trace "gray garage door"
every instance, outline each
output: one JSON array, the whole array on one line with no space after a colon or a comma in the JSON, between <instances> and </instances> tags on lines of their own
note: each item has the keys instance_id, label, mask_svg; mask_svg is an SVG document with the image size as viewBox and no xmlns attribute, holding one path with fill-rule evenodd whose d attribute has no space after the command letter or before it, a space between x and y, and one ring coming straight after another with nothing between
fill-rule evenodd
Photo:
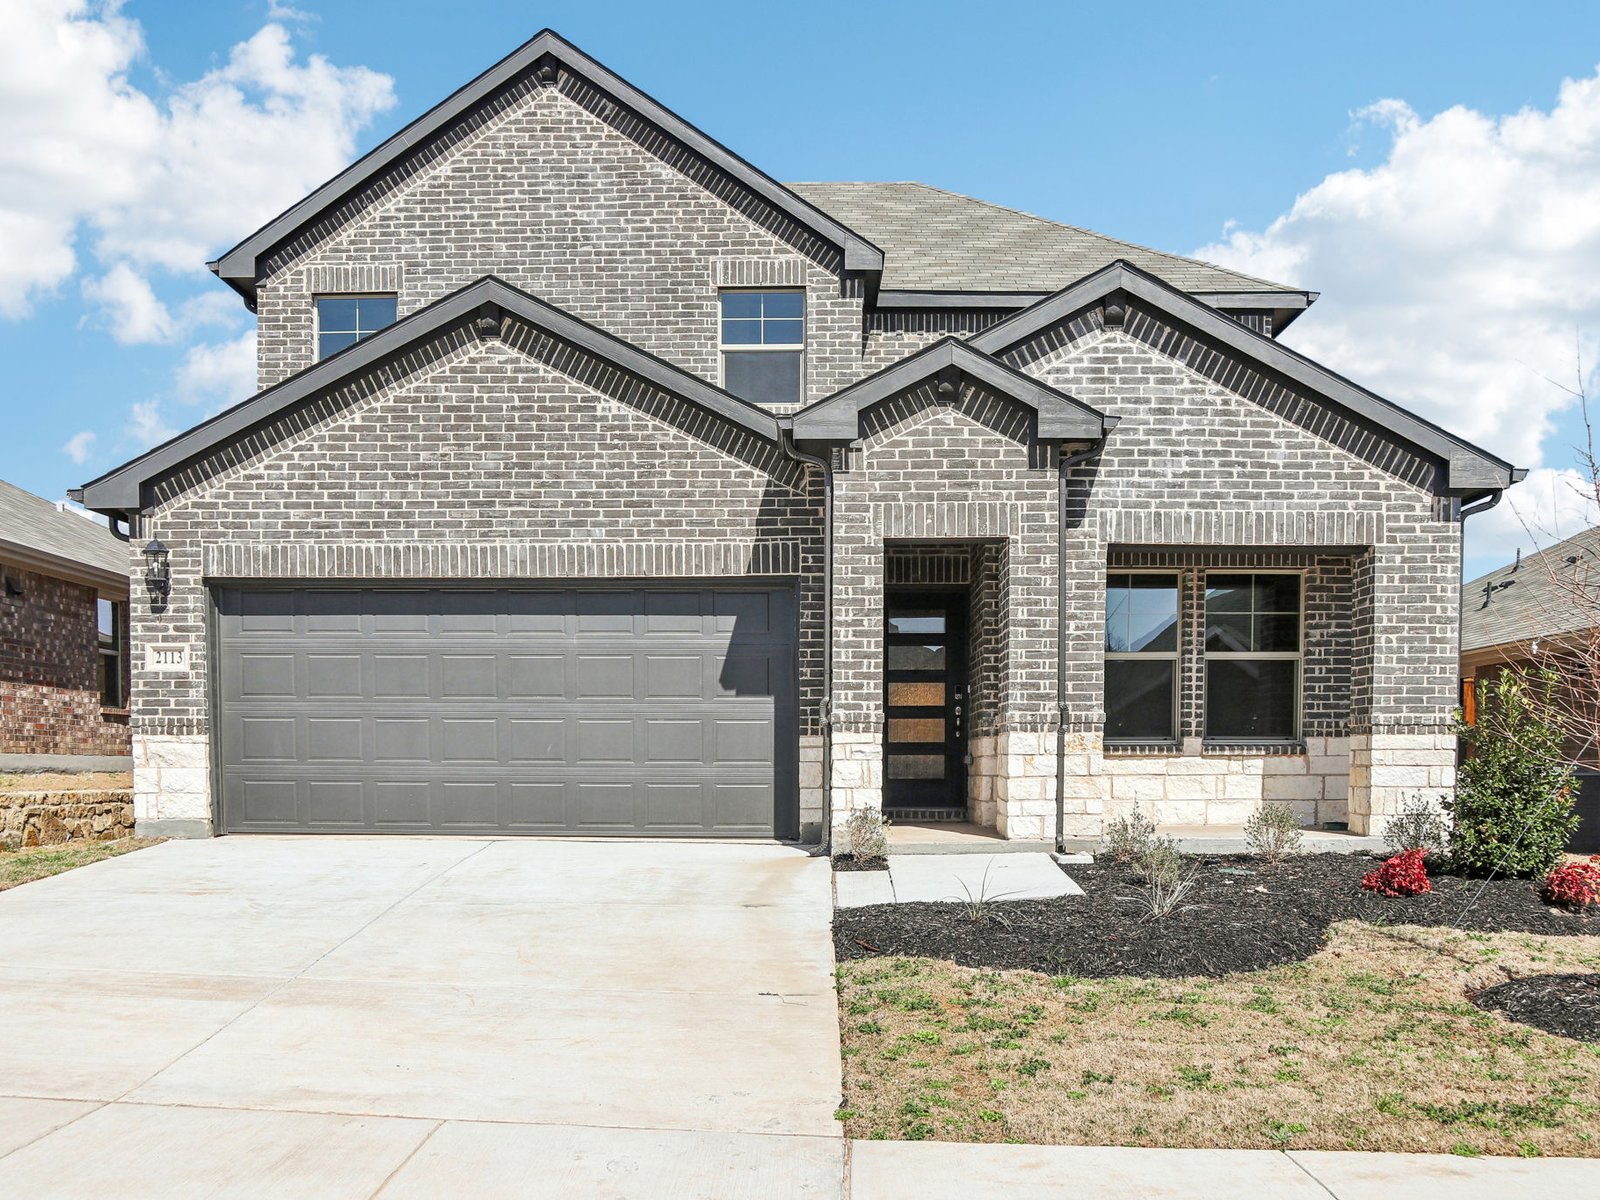
<instances>
[{"instance_id":1,"label":"gray garage door","mask_svg":"<svg viewBox=\"0 0 1600 1200\"><path fill-rule=\"evenodd\" d=\"M560 589L229 589L218 591L221 823L224 831L374 832L796 836L794 601L787 590L634 587Z\"/></svg>"}]
</instances>

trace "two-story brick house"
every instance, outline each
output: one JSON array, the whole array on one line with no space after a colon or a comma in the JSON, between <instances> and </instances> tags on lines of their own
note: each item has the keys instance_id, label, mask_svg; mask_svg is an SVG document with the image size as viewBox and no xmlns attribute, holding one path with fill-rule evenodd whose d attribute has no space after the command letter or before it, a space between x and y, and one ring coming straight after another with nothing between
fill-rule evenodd
<instances>
[{"instance_id":1,"label":"two-story brick house","mask_svg":"<svg viewBox=\"0 0 1600 1200\"><path fill-rule=\"evenodd\" d=\"M1460 522L1520 477L1515 469L1275 342L1314 295L910 183L781 185L548 31L541 34L212 264L258 315L261 393L85 486L82 499L167 553L168 594L134 608L134 640L161 653L134 667L137 817L146 830L482 832L820 837L858 808L970 816L1012 837L1095 837L1107 815L1137 800L1162 822L1234 823L1263 803L1290 803L1302 820L1376 831L1409 793L1452 786Z\"/></svg>"}]
</instances>

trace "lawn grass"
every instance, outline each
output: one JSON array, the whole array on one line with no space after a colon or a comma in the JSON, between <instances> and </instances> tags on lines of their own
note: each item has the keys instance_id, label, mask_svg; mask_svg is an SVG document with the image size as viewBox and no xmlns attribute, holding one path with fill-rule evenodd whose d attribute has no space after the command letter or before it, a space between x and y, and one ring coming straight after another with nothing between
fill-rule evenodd
<instances>
[{"instance_id":1,"label":"lawn grass","mask_svg":"<svg viewBox=\"0 0 1600 1200\"><path fill-rule=\"evenodd\" d=\"M74 842L51 846L0 852L0 891L153 845L164 839L135 837L108 841Z\"/></svg>"},{"instance_id":2,"label":"lawn grass","mask_svg":"<svg viewBox=\"0 0 1600 1200\"><path fill-rule=\"evenodd\" d=\"M1304 962L1218 978L1086 979L963 967L926 957L850 960L838 968L846 1098L840 1114L848 1137L1096 1145L1348 1149L1469 1154L1600 1156L1600 1047L1546 1034L1474 1008L1466 993L1528 973L1600 970L1600 937L1460 932L1442 928L1380 927L1349 920L1332 926L1327 946Z\"/></svg>"}]
</instances>

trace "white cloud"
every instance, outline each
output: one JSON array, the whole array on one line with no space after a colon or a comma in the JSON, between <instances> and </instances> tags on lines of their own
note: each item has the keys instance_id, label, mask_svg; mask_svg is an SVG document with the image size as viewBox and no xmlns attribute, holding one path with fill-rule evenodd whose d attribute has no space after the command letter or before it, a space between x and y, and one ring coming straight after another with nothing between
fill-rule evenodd
<instances>
[{"instance_id":1,"label":"white cloud","mask_svg":"<svg viewBox=\"0 0 1600 1200\"><path fill-rule=\"evenodd\" d=\"M391 79L363 67L337 67L318 54L299 61L286 28L272 22L232 49L224 65L163 95L150 95L131 84L127 72L144 54L142 31L114 0L9 0L0 6L0 228L0 316L25 316L34 297L60 287L77 268L81 240L88 240L103 262L198 273L205 259L282 210L346 165L355 152L357 133L394 102Z\"/></svg>"},{"instance_id":2,"label":"white cloud","mask_svg":"<svg viewBox=\"0 0 1600 1200\"><path fill-rule=\"evenodd\" d=\"M176 390L178 398L184 402L222 408L249 397L256 391L257 372L256 355L256 331L251 329L230 341L197 345L189 349L177 371Z\"/></svg>"},{"instance_id":3,"label":"white cloud","mask_svg":"<svg viewBox=\"0 0 1600 1200\"><path fill-rule=\"evenodd\" d=\"M62 447L62 451L73 463L81 465L87 461L92 451L93 444L96 439L96 433L91 430L84 430L72 436Z\"/></svg>"},{"instance_id":4,"label":"white cloud","mask_svg":"<svg viewBox=\"0 0 1600 1200\"><path fill-rule=\"evenodd\" d=\"M176 435L178 430L166 422L161 410L160 401L153 399L132 404L127 430L130 440L141 450L167 440Z\"/></svg>"},{"instance_id":5,"label":"white cloud","mask_svg":"<svg viewBox=\"0 0 1600 1200\"><path fill-rule=\"evenodd\" d=\"M1474 553L1497 553L1523 522L1544 528L1579 519L1553 482L1573 458L1555 428L1573 404L1579 362L1595 363L1600 342L1600 79L1599 75L1563 83L1554 107L1494 117L1459 106L1425 119L1401 100L1383 99L1356 116L1389 138L1388 157L1375 167L1337 172L1310 189L1264 231L1226 230L1224 240L1195 252L1202 258L1322 292L1322 299L1284 335L1284 341L1412 410L1520 466L1551 468L1510 491L1500 508L1468 525Z\"/></svg>"},{"instance_id":6,"label":"white cloud","mask_svg":"<svg viewBox=\"0 0 1600 1200\"><path fill-rule=\"evenodd\" d=\"M1482 562L1498 564L1512 560L1518 547L1526 553L1558 542L1600 522L1600 510L1593 482L1574 468L1540 468L1533 469L1521 484L1507 492L1500 505L1468 520L1468 550ZM1469 570L1472 575L1482 571Z\"/></svg>"},{"instance_id":7,"label":"white cloud","mask_svg":"<svg viewBox=\"0 0 1600 1200\"><path fill-rule=\"evenodd\" d=\"M177 331L169 310L155 295L149 282L125 263L117 263L108 273L97 279L86 280L83 285L84 297L100 306L102 320L116 341L122 344L134 344L170 341Z\"/></svg>"}]
</instances>

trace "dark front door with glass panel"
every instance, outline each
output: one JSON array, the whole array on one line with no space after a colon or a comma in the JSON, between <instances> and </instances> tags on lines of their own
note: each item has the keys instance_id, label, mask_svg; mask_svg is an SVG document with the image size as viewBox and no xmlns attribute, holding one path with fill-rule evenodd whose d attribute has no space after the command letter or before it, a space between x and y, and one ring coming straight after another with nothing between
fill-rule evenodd
<instances>
[{"instance_id":1,"label":"dark front door with glass panel","mask_svg":"<svg viewBox=\"0 0 1600 1200\"><path fill-rule=\"evenodd\" d=\"M885 807L889 812L912 810L965 810L966 618L968 599L964 592L890 591L885 603Z\"/></svg>"}]
</instances>

